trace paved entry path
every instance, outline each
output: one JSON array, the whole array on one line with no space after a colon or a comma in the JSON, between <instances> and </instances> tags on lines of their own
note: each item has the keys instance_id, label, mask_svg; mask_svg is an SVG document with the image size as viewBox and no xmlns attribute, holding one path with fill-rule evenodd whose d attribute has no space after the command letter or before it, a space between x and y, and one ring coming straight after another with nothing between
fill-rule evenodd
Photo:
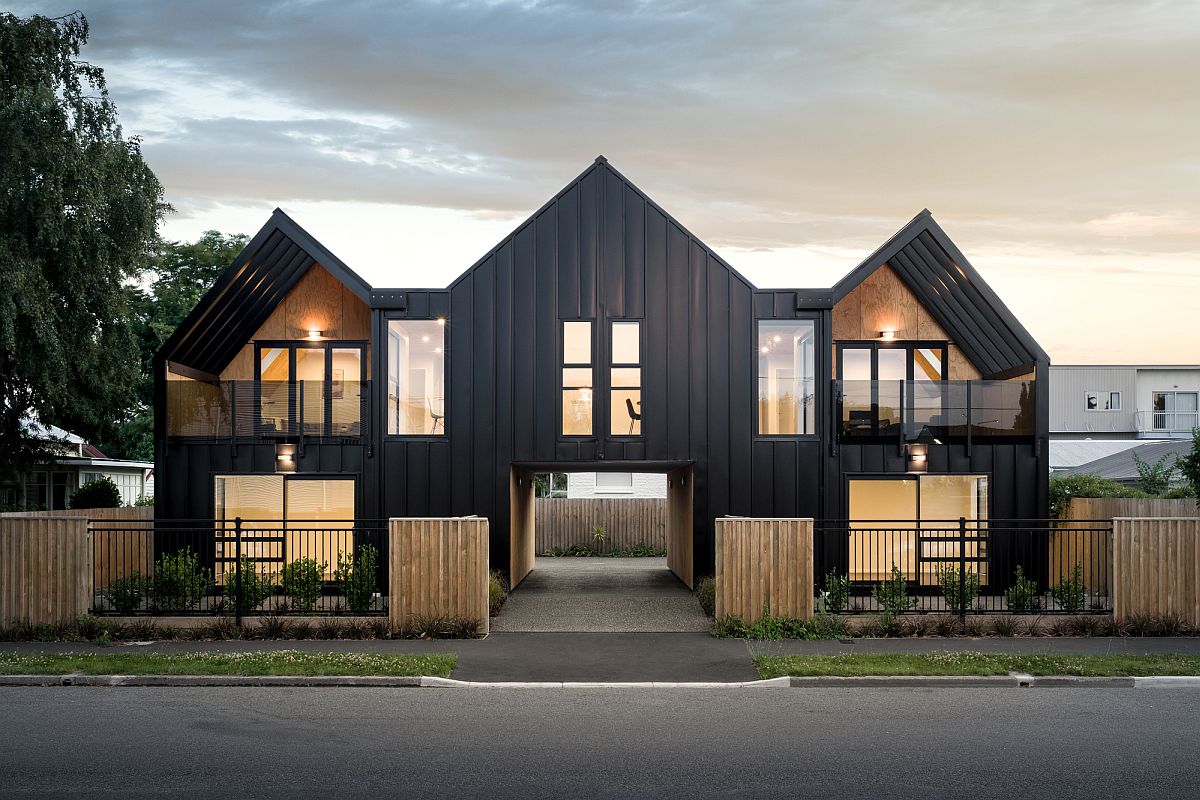
<instances>
[{"instance_id":1,"label":"paved entry path","mask_svg":"<svg viewBox=\"0 0 1200 800\"><path fill-rule=\"evenodd\" d=\"M711 623L703 613L696 598L668 569L664 558L538 557L534 570L512 593L499 615L492 620L491 630L495 632L689 632L707 631Z\"/></svg>"}]
</instances>

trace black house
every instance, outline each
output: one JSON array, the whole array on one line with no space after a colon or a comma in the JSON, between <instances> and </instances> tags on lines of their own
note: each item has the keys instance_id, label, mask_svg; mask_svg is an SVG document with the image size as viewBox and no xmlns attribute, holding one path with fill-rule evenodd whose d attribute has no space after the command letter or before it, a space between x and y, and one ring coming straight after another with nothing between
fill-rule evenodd
<instances>
[{"instance_id":1,"label":"black house","mask_svg":"<svg viewBox=\"0 0 1200 800\"><path fill-rule=\"evenodd\" d=\"M854 527L868 521L1011 520L1047 517L1047 356L925 210L832 289L759 290L606 162L600 158L446 289L375 289L278 210L159 352L156 362L156 512L158 519L356 519L480 515L492 523L491 561L519 581L532 565L530 473L542 471L666 472L670 477L673 528L668 563L686 584L713 569L715 517L812 517L819 521L818 569L838 568L861 580L875 579L879 562L921 560L904 539L883 553L863 554L854 542ZM1005 558L1000 541L988 557Z\"/></svg>"}]
</instances>

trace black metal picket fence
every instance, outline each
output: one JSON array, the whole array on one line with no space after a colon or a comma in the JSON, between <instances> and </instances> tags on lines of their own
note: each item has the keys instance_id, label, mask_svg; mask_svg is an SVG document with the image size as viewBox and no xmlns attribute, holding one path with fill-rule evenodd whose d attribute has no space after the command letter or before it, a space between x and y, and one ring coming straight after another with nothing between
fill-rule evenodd
<instances>
[{"instance_id":1,"label":"black metal picket fence","mask_svg":"<svg viewBox=\"0 0 1200 800\"><path fill-rule=\"evenodd\" d=\"M93 613L125 615L188 615L227 614L237 617L266 613L312 615L387 613L387 525L385 521L341 520L238 520L223 521L199 520L119 521L93 520L89 523L93 544Z\"/></svg>"},{"instance_id":2,"label":"black metal picket fence","mask_svg":"<svg viewBox=\"0 0 1200 800\"><path fill-rule=\"evenodd\" d=\"M949 613L964 616L971 613L1024 613L1057 614L1108 613L1112 611L1111 520L960 520L892 520L819 522L814 528L815 587L819 609L834 613Z\"/></svg>"}]
</instances>

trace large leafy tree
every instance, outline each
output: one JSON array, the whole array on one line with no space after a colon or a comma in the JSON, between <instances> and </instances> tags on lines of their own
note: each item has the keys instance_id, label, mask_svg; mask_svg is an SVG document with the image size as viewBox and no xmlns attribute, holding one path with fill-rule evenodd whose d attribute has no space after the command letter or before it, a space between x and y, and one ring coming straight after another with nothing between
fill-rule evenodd
<instances>
[{"instance_id":1,"label":"large leafy tree","mask_svg":"<svg viewBox=\"0 0 1200 800\"><path fill-rule=\"evenodd\" d=\"M143 159L138 139L124 137L101 70L79 58L89 33L86 19L78 13L55 19L38 16L26 19L0 12L0 265L0 473L17 473L45 455L46 444L24 425L32 416L98 440L111 433L117 416L133 402L139 371L137 347L129 321L128 285L146 263L164 207L161 186Z\"/></svg>"},{"instance_id":2,"label":"large leafy tree","mask_svg":"<svg viewBox=\"0 0 1200 800\"><path fill-rule=\"evenodd\" d=\"M152 360L155 353L170 336L216 279L231 263L248 242L248 236L223 234L216 231L206 231L195 243L163 242L158 245L149 266L153 278L147 288L132 285L129 289L129 300L140 359L141 373L135 387L136 403L129 413L123 416L113 439L104 441L106 452L131 458L153 459L153 385Z\"/></svg>"}]
</instances>

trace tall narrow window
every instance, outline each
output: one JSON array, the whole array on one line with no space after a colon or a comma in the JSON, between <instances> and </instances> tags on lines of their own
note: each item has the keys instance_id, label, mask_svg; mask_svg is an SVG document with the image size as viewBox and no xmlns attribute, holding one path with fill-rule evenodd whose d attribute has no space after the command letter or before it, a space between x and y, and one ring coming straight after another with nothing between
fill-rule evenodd
<instances>
[{"instance_id":1,"label":"tall narrow window","mask_svg":"<svg viewBox=\"0 0 1200 800\"><path fill-rule=\"evenodd\" d=\"M640 323L635 321L612 322L610 402L610 434L616 436L638 436L642 434L640 347Z\"/></svg>"},{"instance_id":2,"label":"tall narrow window","mask_svg":"<svg viewBox=\"0 0 1200 800\"><path fill-rule=\"evenodd\" d=\"M814 357L815 323L811 321L759 321L758 329L758 433L769 435L797 435L812 434L816 431L815 408L815 370Z\"/></svg>"},{"instance_id":3,"label":"tall narrow window","mask_svg":"<svg viewBox=\"0 0 1200 800\"><path fill-rule=\"evenodd\" d=\"M387 407L388 435L444 435L446 431L445 422L445 395L444 322L440 320L390 320L388 324L388 403ZM339 389L335 384L333 388L335 399ZM340 390L344 397L346 390L344 386Z\"/></svg>"},{"instance_id":4,"label":"tall narrow window","mask_svg":"<svg viewBox=\"0 0 1200 800\"><path fill-rule=\"evenodd\" d=\"M568 436L587 436L593 434L593 389L592 342L591 321L568 321L563 323L562 356L563 360L562 379L562 434Z\"/></svg>"}]
</instances>

